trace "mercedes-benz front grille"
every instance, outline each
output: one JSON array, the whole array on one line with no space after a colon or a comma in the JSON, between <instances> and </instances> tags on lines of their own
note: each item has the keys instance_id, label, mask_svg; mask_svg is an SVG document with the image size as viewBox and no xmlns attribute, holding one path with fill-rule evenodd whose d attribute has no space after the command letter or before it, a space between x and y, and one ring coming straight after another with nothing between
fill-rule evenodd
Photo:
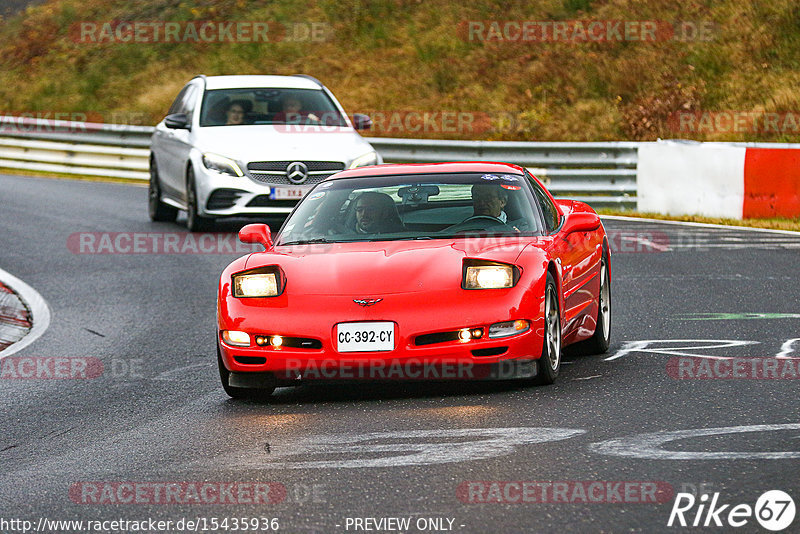
<instances>
[{"instance_id":1,"label":"mercedes-benz front grille","mask_svg":"<svg viewBox=\"0 0 800 534\"><path fill-rule=\"evenodd\" d=\"M344 170L344 163L335 161L305 161L299 162L306 166L308 173L307 178L301 182L294 182L290 181L287 175L287 168L297 161L264 161L260 162L250 162L247 166L248 173L256 182L263 183L286 185L313 184L318 183L336 173Z\"/></svg>"}]
</instances>

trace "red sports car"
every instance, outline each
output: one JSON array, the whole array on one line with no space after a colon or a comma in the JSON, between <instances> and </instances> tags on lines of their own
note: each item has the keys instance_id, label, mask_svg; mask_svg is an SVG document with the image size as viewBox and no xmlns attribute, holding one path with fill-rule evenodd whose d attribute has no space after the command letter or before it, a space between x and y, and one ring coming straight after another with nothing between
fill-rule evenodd
<instances>
[{"instance_id":1,"label":"red sports car","mask_svg":"<svg viewBox=\"0 0 800 534\"><path fill-rule=\"evenodd\" d=\"M552 384L560 372L562 347L573 343L582 353L605 353L610 341L610 246L599 217L585 202L554 200L541 183L524 168L504 163L457 163L383 165L344 171L318 184L296 207L273 241L267 225L249 224L238 233L243 242L263 244L266 250L234 260L220 275L218 299L218 363L223 388L232 397L269 395L277 386L298 385L308 380L413 380L530 378L533 382Z\"/></svg>"}]
</instances>

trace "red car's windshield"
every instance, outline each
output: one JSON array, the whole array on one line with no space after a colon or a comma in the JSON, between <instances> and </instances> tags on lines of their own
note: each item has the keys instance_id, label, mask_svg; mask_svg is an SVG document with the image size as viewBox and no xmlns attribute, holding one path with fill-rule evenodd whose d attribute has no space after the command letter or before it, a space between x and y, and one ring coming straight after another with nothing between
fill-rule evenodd
<instances>
[{"instance_id":1,"label":"red car's windshield","mask_svg":"<svg viewBox=\"0 0 800 534\"><path fill-rule=\"evenodd\" d=\"M452 174L411 175L332 180L319 185L305 197L287 221L276 241L276 245L321 242L375 241L409 239L437 239L492 235L510 236L521 235L541 235L541 229L534 211L531 193L524 176L516 174L495 174L466 173Z\"/></svg>"}]
</instances>

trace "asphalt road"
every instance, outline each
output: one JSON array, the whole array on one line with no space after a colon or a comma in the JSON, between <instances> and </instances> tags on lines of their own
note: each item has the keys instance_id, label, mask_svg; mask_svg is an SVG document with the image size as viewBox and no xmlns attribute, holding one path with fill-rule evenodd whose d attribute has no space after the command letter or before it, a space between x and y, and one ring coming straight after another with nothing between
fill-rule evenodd
<instances>
[{"instance_id":1,"label":"asphalt road","mask_svg":"<svg viewBox=\"0 0 800 534\"><path fill-rule=\"evenodd\" d=\"M617 252L613 259L613 345L606 356L569 357L555 386L530 388L516 382L309 386L279 389L268 402L231 401L219 386L214 349L215 286L221 269L238 254L83 254L74 246L81 233L126 232L185 234L184 226L148 222L145 187L0 175L0 267L26 281L46 299L52 311L51 326L41 338L13 356L17 365L25 358L51 363L59 358L77 358L103 373L88 379L18 379L5 373L0 381L0 532L16 531L1 520L28 520L41 527L39 520L168 520L226 518L278 518L280 532L401 532L396 523L357 522L357 518L409 518L409 532L650 532L684 530L666 527L677 492L703 487L722 504L753 504L766 490L783 490L800 503L799 381L790 379L675 379L677 359L687 354L717 357L779 358L784 373L800 355L800 334L800 285L797 280L800 236L613 220L604 222ZM237 482L236 504L209 504L210 497L192 498L186 487ZM247 505L249 483L270 484L272 502ZM159 483L182 482L180 494L154 496ZM655 503L649 497L623 493L623 488L659 488ZM539 481L523 500L514 481ZM140 487L143 503L116 503ZM739 532L765 531L752 516ZM591 486L590 481L629 482L626 486ZM242 221L231 221L220 229L235 233ZM581 487L603 502L584 502ZM697 505L685 515L693 522ZM798 518L787 531L800 530Z\"/></svg>"}]
</instances>

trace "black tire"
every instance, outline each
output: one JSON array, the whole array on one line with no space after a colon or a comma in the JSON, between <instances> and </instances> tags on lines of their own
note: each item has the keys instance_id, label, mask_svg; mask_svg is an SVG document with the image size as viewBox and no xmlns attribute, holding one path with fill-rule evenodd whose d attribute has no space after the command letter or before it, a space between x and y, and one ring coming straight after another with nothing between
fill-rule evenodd
<instances>
[{"instance_id":1,"label":"black tire","mask_svg":"<svg viewBox=\"0 0 800 534\"><path fill-rule=\"evenodd\" d=\"M230 373L224 365L219 347L217 345L218 366L221 383L224 390L231 398L238 399L263 399L269 397L274 391L275 387L269 388L245 388L230 386L229 381Z\"/></svg>"},{"instance_id":2,"label":"black tire","mask_svg":"<svg viewBox=\"0 0 800 534\"><path fill-rule=\"evenodd\" d=\"M190 166L187 171L187 220L186 224L188 229L192 232L201 232L209 230L213 227L214 219L198 215L198 203L193 168Z\"/></svg>"},{"instance_id":3,"label":"black tire","mask_svg":"<svg viewBox=\"0 0 800 534\"><path fill-rule=\"evenodd\" d=\"M158 222L175 222L178 213L178 209L161 202L161 189L159 176L155 159L151 156L150 163L150 175L148 197L148 210L151 221Z\"/></svg>"},{"instance_id":4,"label":"black tire","mask_svg":"<svg viewBox=\"0 0 800 534\"><path fill-rule=\"evenodd\" d=\"M552 275L548 272L546 281L545 294L545 319L543 345L541 357L537 360L537 374L534 380L534 384L545 385L553 384L558 376L561 364L562 334L560 310L560 304L556 285Z\"/></svg>"},{"instance_id":5,"label":"black tire","mask_svg":"<svg viewBox=\"0 0 800 534\"><path fill-rule=\"evenodd\" d=\"M592 337L584 341L578 343L570 347L569 354L582 355L586 356L591 355L603 354L607 351L610 345L611 333L611 294L610 263L607 255L604 251L601 263L601 286L598 299L598 314L595 332Z\"/></svg>"}]
</instances>

